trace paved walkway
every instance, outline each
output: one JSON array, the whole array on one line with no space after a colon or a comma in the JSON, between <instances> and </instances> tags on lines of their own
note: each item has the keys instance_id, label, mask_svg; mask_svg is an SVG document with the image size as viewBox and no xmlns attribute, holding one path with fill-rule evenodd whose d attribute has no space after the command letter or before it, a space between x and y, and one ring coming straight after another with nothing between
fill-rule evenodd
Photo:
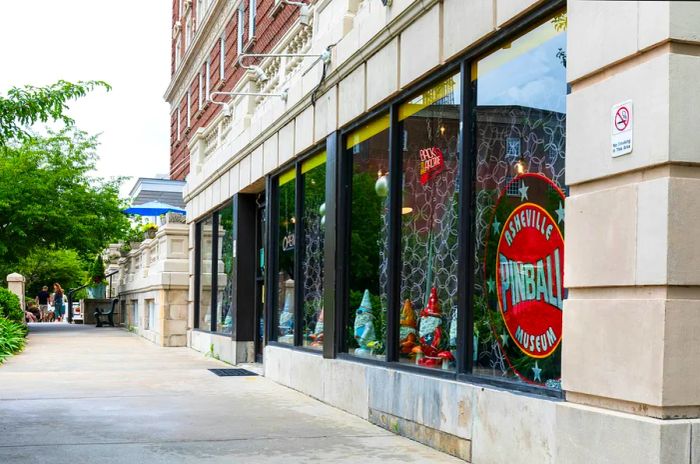
<instances>
[{"instance_id":1,"label":"paved walkway","mask_svg":"<svg viewBox=\"0 0 700 464\"><path fill-rule=\"evenodd\" d=\"M452 463L463 462L393 434L262 377L218 377L206 369L228 366L187 348L161 348L123 330L54 323L32 325L27 349L0 366L0 463L47 463L51 464L108 463L307 463Z\"/></svg>"}]
</instances>

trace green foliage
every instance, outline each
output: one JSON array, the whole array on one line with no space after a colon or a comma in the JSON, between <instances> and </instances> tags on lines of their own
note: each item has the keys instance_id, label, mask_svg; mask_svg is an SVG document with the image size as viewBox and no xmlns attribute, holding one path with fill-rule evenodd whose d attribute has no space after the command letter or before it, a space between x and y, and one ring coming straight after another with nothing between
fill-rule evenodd
<instances>
[{"instance_id":1,"label":"green foliage","mask_svg":"<svg viewBox=\"0 0 700 464\"><path fill-rule=\"evenodd\" d=\"M99 284L104 280L105 276L105 265L103 260L101 254L98 254L92 264L89 273L89 283L94 284Z\"/></svg>"},{"instance_id":2,"label":"green foliage","mask_svg":"<svg viewBox=\"0 0 700 464\"><path fill-rule=\"evenodd\" d=\"M364 292L364 289L369 289L372 294L379 294L380 238L383 199L377 196L374 187L376 180L376 176L366 172L360 173L356 172L353 177L352 184L352 206L350 260L350 288Z\"/></svg>"},{"instance_id":3,"label":"green foliage","mask_svg":"<svg viewBox=\"0 0 700 464\"><path fill-rule=\"evenodd\" d=\"M54 282L60 283L65 289L74 288L82 285L85 280L85 264L76 251L72 250L40 248L35 248L27 256L20 260L16 268L19 273L26 277L26 292L33 300L44 285L51 287Z\"/></svg>"},{"instance_id":4,"label":"green foliage","mask_svg":"<svg viewBox=\"0 0 700 464\"><path fill-rule=\"evenodd\" d=\"M10 291L4 288L0 287L0 321L4 318L16 323L24 323L25 319L24 313L18 297Z\"/></svg>"},{"instance_id":5,"label":"green foliage","mask_svg":"<svg viewBox=\"0 0 700 464\"><path fill-rule=\"evenodd\" d=\"M6 96L0 96L0 147L6 145L9 141L30 138L28 128L38 122L61 121L67 126L71 126L74 121L65 113L68 108L66 102L84 96L91 90L100 87L110 91L111 87L103 81L80 81L76 83L72 83L61 80L56 83L42 87L27 86L10 88Z\"/></svg>"},{"instance_id":6,"label":"green foliage","mask_svg":"<svg viewBox=\"0 0 700 464\"><path fill-rule=\"evenodd\" d=\"M4 362L7 357L20 351L23 349L25 344L27 331L26 326L22 323L13 321L4 317L0 317L0 363Z\"/></svg>"},{"instance_id":7,"label":"green foliage","mask_svg":"<svg viewBox=\"0 0 700 464\"><path fill-rule=\"evenodd\" d=\"M12 272L15 265L36 249L65 249L74 250L84 258L102 250L107 244L123 236L128 228L130 222L122 212L124 206L118 196L121 179L107 181L93 177L91 173L95 167L97 140L74 128L68 128L59 132L14 142L0 149L4 153L0 158L0 238L0 268Z\"/></svg>"}]
</instances>

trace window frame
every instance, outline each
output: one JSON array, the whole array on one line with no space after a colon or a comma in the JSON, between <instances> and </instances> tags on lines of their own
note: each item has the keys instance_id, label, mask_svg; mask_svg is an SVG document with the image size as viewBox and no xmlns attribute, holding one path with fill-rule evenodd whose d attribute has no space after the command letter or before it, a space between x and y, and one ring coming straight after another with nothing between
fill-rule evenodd
<instances>
[{"instance_id":1,"label":"window frame","mask_svg":"<svg viewBox=\"0 0 700 464\"><path fill-rule=\"evenodd\" d=\"M227 334L217 331L217 327L216 314L218 302L218 261L219 241L218 232L220 221L220 213L227 208L233 210L233 198L230 198L215 210L197 220L195 224L195 248L194 285L195 289L194 296L194 329L233 339L235 333ZM202 224L211 218L212 222L212 231L211 260L210 264L212 272L210 294L210 303L208 308L202 308L200 296L201 286L201 276L202 268L201 264L202 250ZM210 317L210 327L204 328L199 326L200 316L203 310L208 310ZM232 300L232 307L228 309L231 313L234 304ZM216 237L213 236L216 231Z\"/></svg>"},{"instance_id":2,"label":"window frame","mask_svg":"<svg viewBox=\"0 0 700 464\"><path fill-rule=\"evenodd\" d=\"M220 38L220 48L219 52L220 60L219 75L220 81L224 82L225 76L225 52L226 54L225 39L226 35L224 30Z\"/></svg>"},{"instance_id":3,"label":"window frame","mask_svg":"<svg viewBox=\"0 0 700 464\"><path fill-rule=\"evenodd\" d=\"M243 7L243 3L240 3L237 12L237 54L240 55L243 53L244 27L245 29L245 16Z\"/></svg>"},{"instance_id":4,"label":"window frame","mask_svg":"<svg viewBox=\"0 0 700 464\"><path fill-rule=\"evenodd\" d=\"M303 182L302 166L304 162L320 154L326 149L324 142L306 150L303 154L276 170L268 176L268 259L268 265L266 271L266 278L268 285L266 310L266 323L269 328L267 332L268 337L267 344L299 350L321 356L326 351L326 342L332 342L333 338L327 336L329 330L333 328L324 324L324 341L323 350L303 345L303 338L301 322L303 318L302 308L304 295L299 286L295 283L294 296L294 327L292 344L278 342L277 326L279 309L275 303L279 290L277 275L279 260L278 252L279 242L278 232L279 220L279 176L294 170L295 177L293 181L295 188L294 212L296 220L294 230L295 235L294 264L295 280L301 280L303 273L301 244L303 240L303 230L301 217L304 211ZM328 193L326 184L326 203ZM324 296L326 283L324 280ZM326 179L329 175L327 170Z\"/></svg>"},{"instance_id":5,"label":"window frame","mask_svg":"<svg viewBox=\"0 0 700 464\"><path fill-rule=\"evenodd\" d=\"M336 199L337 226L335 276L325 278L335 279L335 303L331 314L326 300L326 322L324 340L324 357L343 359L436 377L504 388L557 399L563 398L563 391L510 379L473 374L473 346L474 318L470 309L474 296L472 265L475 235L472 206L475 199L475 183L476 153L473 111L476 104L471 77L471 66L475 62L537 26L566 7L565 0L556 0L528 13L522 20L500 30L440 69L418 85L405 89L389 102L380 106L327 137L328 146L335 144L337 172L326 176L336 176L336 192L326 191L326 202ZM458 332L456 369L452 371L427 368L398 362L398 352L400 305L396 304L400 296L400 283L396 273L401 264L400 219L402 176L393 176L390 186L389 227L389 287L387 319L386 361L356 356L347 353L346 326L348 283L347 268L348 264L350 199L349 191L352 178L352 157L347 155L345 145L348 135L359 127L388 112L390 117L389 136L389 172L402 172L401 124L398 120L399 106L458 71L461 78L459 119L461 128L458 143L460 156L459 173L459 210L458 289L457 293L459 326ZM270 343L284 348L311 351L307 348L278 343L271 339ZM331 337L335 338L330 355L326 351L326 343ZM274 185L275 174L271 174L269 185ZM275 324L273 320L268 312L268 323ZM270 194L274 200L276 192L271 188ZM269 224L269 230L275 230L276 224ZM294 330L298 332L299 318Z\"/></svg>"},{"instance_id":6,"label":"window frame","mask_svg":"<svg viewBox=\"0 0 700 464\"><path fill-rule=\"evenodd\" d=\"M249 0L248 22L249 26L248 31L248 41L255 39L256 26L257 4L256 0Z\"/></svg>"},{"instance_id":7,"label":"window frame","mask_svg":"<svg viewBox=\"0 0 700 464\"><path fill-rule=\"evenodd\" d=\"M186 101L187 107L186 111L187 119L187 123L186 127L189 128L191 127L191 93L190 89L188 89L187 94L187 103Z\"/></svg>"},{"instance_id":8,"label":"window frame","mask_svg":"<svg viewBox=\"0 0 700 464\"><path fill-rule=\"evenodd\" d=\"M198 74L198 110L202 110L203 106L203 76L201 70Z\"/></svg>"}]
</instances>

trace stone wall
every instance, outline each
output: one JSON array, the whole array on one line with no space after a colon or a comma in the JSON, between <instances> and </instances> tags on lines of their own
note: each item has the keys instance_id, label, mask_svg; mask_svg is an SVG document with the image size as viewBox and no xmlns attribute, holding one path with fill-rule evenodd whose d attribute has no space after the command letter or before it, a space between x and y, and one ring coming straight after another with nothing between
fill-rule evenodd
<instances>
[{"instance_id":1,"label":"stone wall","mask_svg":"<svg viewBox=\"0 0 700 464\"><path fill-rule=\"evenodd\" d=\"M188 290L188 226L169 216L165 224L161 225L154 238L145 240L119 260L120 273L118 291L124 316L123 320L130 330L161 346L187 346Z\"/></svg>"}]
</instances>

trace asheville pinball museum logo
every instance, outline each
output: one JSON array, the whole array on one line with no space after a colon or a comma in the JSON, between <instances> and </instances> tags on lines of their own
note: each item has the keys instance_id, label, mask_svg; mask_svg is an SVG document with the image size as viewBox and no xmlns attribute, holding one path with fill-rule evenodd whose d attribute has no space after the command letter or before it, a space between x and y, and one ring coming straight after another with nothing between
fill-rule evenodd
<instances>
[{"instance_id":1,"label":"asheville pinball museum logo","mask_svg":"<svg viewBox=\"0 0 700 464\"><path fill-rule=\"evenodd\" d=\"M523 174L513 179L500 195L490 227L485 266L490 301L497 302L498 312L512 341L524 356L535 360L550 357L560 344L562 336L562 311L565 292L563 287L564 247L563 225L564 217L564 193L550 180L540 174ZM531 369L534 373L534 381L541 381L539 368L536 363ZM501 337L502 345L508 344L505 332ZM507 359L519 376L523 376L513 365L513 359ZM504 353L512 358L512 350L503 349Z\"/></svg>"}]
</instances>

